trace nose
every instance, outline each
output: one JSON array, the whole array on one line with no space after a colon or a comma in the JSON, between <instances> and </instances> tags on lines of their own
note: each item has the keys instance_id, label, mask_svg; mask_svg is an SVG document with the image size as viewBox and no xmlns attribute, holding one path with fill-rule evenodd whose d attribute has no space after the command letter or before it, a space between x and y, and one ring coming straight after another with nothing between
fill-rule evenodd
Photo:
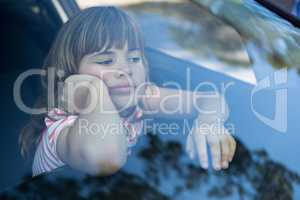
<instances>
[{"instance_id":1,"label":"nose","mask_svg":"<svg viewBox=\"0 0 300 200\"><path fill-rule=\"evenodd\" d=\"M132 70L128 67L123 67L119 69L118 70L115 75L116 75L116 78L120 78L128 76L132 76Z\"/></svg>"}]
</instances>

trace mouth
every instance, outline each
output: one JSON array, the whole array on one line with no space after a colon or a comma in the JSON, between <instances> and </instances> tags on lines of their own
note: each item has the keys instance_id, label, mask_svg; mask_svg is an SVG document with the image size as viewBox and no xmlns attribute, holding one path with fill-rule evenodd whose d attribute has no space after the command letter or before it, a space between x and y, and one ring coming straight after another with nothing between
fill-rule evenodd
<instances>
[{"instance_id":1,"label":"mouth","mask_svg":"<svg viewBox=\"0 0 300 200\"><path fill-rule=\"evenodd\" d=\"M134 91L135 87L136 86L126 85L117 85L119 86L114 86L109 88L110 93L113 94L128 94L132 91Z\"/></svg>"}]
</instances>

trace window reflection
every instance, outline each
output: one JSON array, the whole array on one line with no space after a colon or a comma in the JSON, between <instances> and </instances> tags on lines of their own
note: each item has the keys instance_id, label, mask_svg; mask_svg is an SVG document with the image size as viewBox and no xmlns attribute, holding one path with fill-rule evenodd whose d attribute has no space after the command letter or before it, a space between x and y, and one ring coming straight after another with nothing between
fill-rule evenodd
<instances>
[{"instance_id":1,"label":"window reflection","mask_svg":"<svg viewBox=\"0 0 300 200\"><path fill-rule=\"evenodd\" d=\"M124 9L132 14L138 21L145 37L146 45L153 48L160 50L168 54L200 65L201 66L220 72L251 83L255 83L254 73L250 67L250 61L242 40L239 34L235 29L228 25L222 20L214 16L205 9L201 7L196 3L191 1L183 0L148 1L142 0L130 0L124 1L112 0L109 4L120 6ZM107 2L99 0L92 0L88 1L76 0L82 9L83 8L98 5L107 5Z\"/></svg>"},{"instance_id":2,"label":"window reflection","mask_svg":"<svg viewBox=\"0 0 300 200\"><path fill-rule=\"evenodd\" d=\"M187 197L212 198L249 199L264 199L269 200L278 199L293 200L293 193L296 187L300 186L300 176L283 165L271 159L267 153L263 150L250 150L239 140L236 155L229 169L219 172L208 172L200 168L198 164L187 161L182 144L175 140L163 140L157 135L148 133L145 137L146 145L137 151L137 158L142 164L142 173L134 172L134 173L123 170L112 176L108 177L85 176L78 178L63 177L64 171L56 174L54 173L38 177L32 180L29 179L17 187L2 194L0 199L125 199L186 199ZM165 189L167 184L169 189Z\"/></svg>"}]
</instances>

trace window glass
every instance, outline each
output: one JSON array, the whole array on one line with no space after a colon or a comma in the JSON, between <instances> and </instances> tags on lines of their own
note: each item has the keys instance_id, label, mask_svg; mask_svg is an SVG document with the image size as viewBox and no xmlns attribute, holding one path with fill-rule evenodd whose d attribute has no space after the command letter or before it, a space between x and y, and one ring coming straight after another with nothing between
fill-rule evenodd
<instances>
[{"instance_id":1,"label":"window glass","mask_svg":"<svg viewBox=\"0 0 300 200\"><path fill-rule=\"evenodd\" d=\"M111 1L107 2L98 0L90 1L76 0L82 9L88 7L98 5L117 5L128 11L138 20L145 38L146 46L154 48L176 57L198 64L201 66L227 74L241 80L246 81L251 83L255 83L255 78L250 67L250 61L240 36L234 29L192 1L178 0L156 1L143 1L139 0L125 1Z\"/></svg>"}]
</instances>

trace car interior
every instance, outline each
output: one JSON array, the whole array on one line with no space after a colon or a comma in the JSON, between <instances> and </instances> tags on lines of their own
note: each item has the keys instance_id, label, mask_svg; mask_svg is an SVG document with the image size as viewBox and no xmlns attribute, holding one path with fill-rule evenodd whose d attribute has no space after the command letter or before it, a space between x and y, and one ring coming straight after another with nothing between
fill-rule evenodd
<instances>
[{"instance_id":1,"label":"car interior","mask_svg":"<svg viewBox=\"0 0 300 200\"><path fill-rule=\"evenodd\" d=\"M21 157L18 145L18 138L19 132L29 117L18 109L14 103L13 94L13 82L21 72L27 69L41 67L55 34L62 23L56 11L51 3L46 1L1 1L0 5L1 24L2 28L1 39L1 82L3 93L3 97L1 107L2 113L6 116L2 118L3 132L1 135L1 141L7 141L2 143L1 147L2 169L0 186L2 189L17 183L24 174L30 172L30 161L25 162ZM35 99L40 91L39 77L33 76L24 82L22 93L22 97L26 105L33 105Z\"/></svg>"}]
</instances>

